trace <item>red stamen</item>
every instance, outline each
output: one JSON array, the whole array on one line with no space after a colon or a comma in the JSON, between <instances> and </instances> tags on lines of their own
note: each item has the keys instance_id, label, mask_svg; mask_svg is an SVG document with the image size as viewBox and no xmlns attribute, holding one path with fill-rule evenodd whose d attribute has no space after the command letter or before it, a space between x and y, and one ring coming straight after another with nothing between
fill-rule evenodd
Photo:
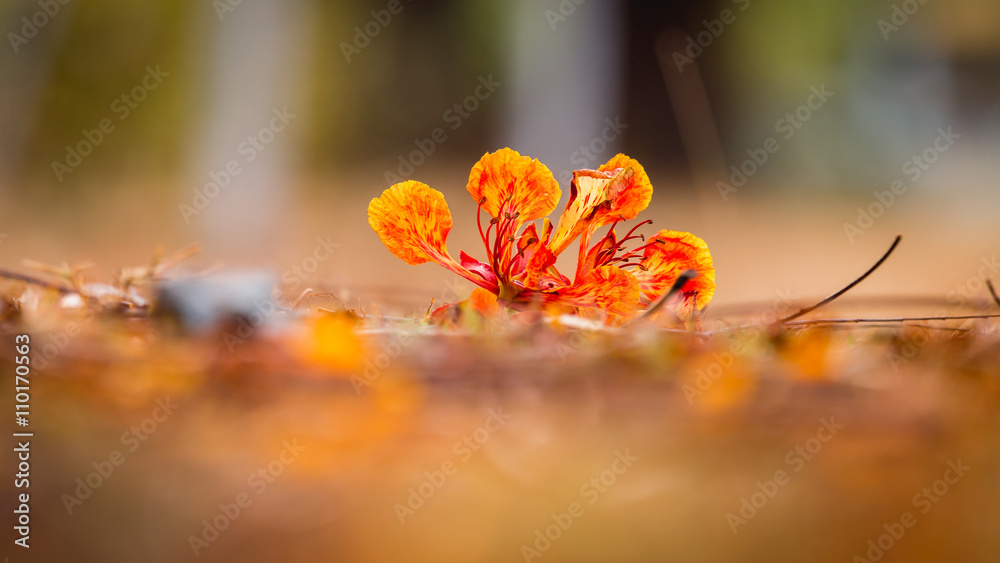
<instances>
[{"instance_id":1,"label":"red stamen","mask_svg":"<svg viewBox=\"0 0 1000 563\"><path fill-rule=\"evenodd\" d=\"M626 235L622 240L626 240L630 239L635 231L639 228L647 224L651 224L654 222L651 220L646 220L639 223L632 228Z\"/></svg>"}]
</instances>

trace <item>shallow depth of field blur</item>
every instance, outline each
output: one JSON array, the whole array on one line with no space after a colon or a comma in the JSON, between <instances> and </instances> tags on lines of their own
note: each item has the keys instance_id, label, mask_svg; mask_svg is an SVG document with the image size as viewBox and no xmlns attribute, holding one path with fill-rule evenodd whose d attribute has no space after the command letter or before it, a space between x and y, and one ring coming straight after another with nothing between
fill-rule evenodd
<instances>
[{"instance_id":1,"label":"shallow depth of field blur","mask_svg":"<svg viewBox=\"0 0 1000 563\"><path fill-rule=\"evenodd\" d=\"M506 146L543 161L559 180L565 206L571 173L625 153L643 164L655 188L646 228L691 231L709 243L719 284L702 329L772 321L841 288L873 264L899 233L903 244L873 276L816 318L997 314L985 281L1000 276L1000 4L990 0L724 0L714 1L500 0L244 1L7 0L0 8L0 271L40 275L26 260L58 267L91 262L86 281L112 283L123 267L147 266L154 255L200 243L201 250L174 270L269 276L289 304L308 287L318 292L274 338L253 338L233 352L220 341L154 319L78 318L82 333L65 336L70 321L40 292L36 311L0 315L0 413L13 409L13 335L26 332L59 350L32 379L32 549L15 546L13 532L0 552L11 561L868 561L996 561L1000 555L999 332L997 319L777 332L764 328L707 337L664 331L613 333L558 327L401 332L342 312L421 321L428 307L466 298L473 287L434 263L411 267L391 254L367 224L366 204L394 182L415 178L444 193L454 218L448 249L481 255L474 202L465 190L470 168L484 154ZM15 458L5 438L0 520L13 526ZM125 457L76 507L65 503L116 449ZM180 405L137 442L123 436L152 416L166 396ZM378 375L359 390L350 378L374 371ZM25 286L0 278L5 299ZM237 498L249 499L235 517L225 515ZM4 414L2 434L18 430ZM896 525L908 511L916 525Z\"/></svg>"}]
</instances>

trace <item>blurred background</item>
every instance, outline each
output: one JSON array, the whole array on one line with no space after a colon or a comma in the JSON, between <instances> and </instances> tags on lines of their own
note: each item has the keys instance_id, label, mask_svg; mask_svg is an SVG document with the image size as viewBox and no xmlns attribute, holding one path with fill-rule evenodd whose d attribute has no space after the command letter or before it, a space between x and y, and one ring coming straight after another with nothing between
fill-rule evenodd
<instances>
[{"instance_id":1,"label":"blurred background","mask_svg":"<svg viewBox=\"0 0 1000 563\"><path fill-rule=\"evenodd\" d=\"M349 307L423 315L429 304L464 299L471 287L435 265L409 266L389 253L367 224L366 204L393 183L412 177L444 192L455 219L449 250L482 257L473 202L465 190L470 168L483 154L507 146L547 163L567 196L572 169L597 167L621 151L643 163L655 188L645 235L664 228L691 231L709 242L719 283L707 321L723 321L745 301L751 313L785 314L801 301L839 289L875 262L899 232L905 240L890 260L848 298L897 296L895 313L968 312L972 304L994 310L983 282L1000 274L1000 33L1000 4L993 0L738 0L705 1L509 0L143 0L2 0L0 15L0 269L25 271L24 258L49 264L95 262L88 276L107 282L124 266L147 266L159 245L168 253L198 241L204 250L182 266L198 271L216 264L273 272L289 302L307 287L332 291ZM936 328L737 335L709 338L666 332L629 339L568 331L418 335L369 327L360 335L349 315L317 316L225 349L218 334L180 339L161 320L105 315L82 319L49 303L0 328L33 331L33 559L9 544L10 561L519 561L533 545L542 561L859 561L997 561L1000 508L997 341L983 331L964 341ZM973 468L884 558L871 547L957 459ZM537 539L598 475L615 482L550 550ZM781 470L792 473L792 482L737 534L727 519ZM788 455L810 442L824 449L796 470ZM827 416L846 426L828 446L816 440ZM253 495L236 523L222 515L241 493ZM639 459L619 480L614 459L625 450ZM481 435L490 442L465 458L459 440ZM14 373L13 346L1 346L0 374ZM492 408L512 414L502 429L489 430ZM10 486L0 489L3 511L17 505ZM425 503L420 513L403 519L397 506ZM180 407L164 420L159 401L172 398ZM58 356L44 369L35 359L48 348ZM684 388L706 383L710 389L693 399ZM120 450L128 463L110 473L110 464ZM458 467L444 487L435 471ZM259 491L254 475L274 477ZM131 448L137 431L150 440Z\"/></svg>"},{"instance_id":2,"label":"blurred background","mask_svg":"<svg viewBox=\"0 0 1000 563\"><path fill-rule=\"evenodd\" d=\"M420 179L445 193L456 220L449 248L477 254L473 204L463 190L469 169L483 153L507 146L546 162L567 193L571 170L598 166L620 151L641 160L657 189L649 212L654 227L693 231L710 242L719 272L717 303L774 298L775 292L822 293L869 265L899 232L908 237L896 259L865 290L945 294L964 286L998 250L1000 195L995 180L1000 164L1000 5L989 0L923 1L750 0L641 2L596 0L271 2L155 0L135 4L110 0L17 0L0 6L2 89L0 143L0 263L96 259L105 269L146 261L156 245L205 244L202 259L287 271L313 255L319 237L340 245L307 276L318 287L365 292L423 307L449 276L435 266L408 267L384 250L366 224L366 202L397 180Z\"/></svg>"}]
</instances>

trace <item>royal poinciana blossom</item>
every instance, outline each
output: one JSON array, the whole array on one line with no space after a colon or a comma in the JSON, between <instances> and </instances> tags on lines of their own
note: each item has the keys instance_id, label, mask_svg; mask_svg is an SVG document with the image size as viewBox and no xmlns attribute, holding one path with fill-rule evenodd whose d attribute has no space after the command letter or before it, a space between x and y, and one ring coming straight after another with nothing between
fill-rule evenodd
<instances>
[{"instance_id":1,"label":"royal poinciana blossom","mask_svg":"<svg viewBox=\"0 0 1000 563\"><path fill-rule=\"evenodd\" d=\"M643 221L619 238L616 228L620 222L632 220L649 205L653 189L643 168L635 159L619 154L597 169L574 171L567 205L555 228L547 216L555 210L562 192L549 169L538 161L506 148L483 156L471 171L467 189L478 206L477 222L485 250L485 262L460 252L457 260L447 251L446 242L453 220L443 194L418 181L398 182L369 203L368 222L391 252L411 265L434 261L478 286L471 298L472 306L481 311L500 305L516 309L544 306L590 314L603 313L611 323L629 317L667 293L682 272L689 269L699 272L668 305L683 318L709 303L715 290L715 271L706 242L690 233L664 230L647 239L635 231L651 221ZM579 239L576 269L572 280L555 269L557 257ZM606 233L595 241L598 229L610 225ZM540 230L534 222L542 218Z\"/></svg>"}]
</instances>

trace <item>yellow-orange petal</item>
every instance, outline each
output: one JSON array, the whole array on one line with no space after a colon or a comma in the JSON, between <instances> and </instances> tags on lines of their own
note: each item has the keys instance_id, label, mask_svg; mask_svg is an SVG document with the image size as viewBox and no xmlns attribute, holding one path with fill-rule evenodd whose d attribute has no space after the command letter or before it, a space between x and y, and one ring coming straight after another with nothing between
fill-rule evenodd
<instances>
[{"instance_id":1,"label":"yellow-orange petal","mask_svg":"<svg viewBox=\"0 0 1000 563\"><path fill-rule=\"evenodd\" d=\"M636 311L639 305L640 293L639 284L635 276L615 266L603 266L588 273L571 287L559 290L558 296L550 300L575 306L598 308L609 315L611 319L630 316Z\"/></svg>"},{"instance_id":2,"label":"yellow-orange petal","mask_svg":"<svg viewBox=\"0 0 1000 563\"><path fill-rule=\"evenodd\" d=\"M424 263L431 260L440 261L439 257L447 255L446 240L453 223L448 206L442 193L416 181L405 181L386 189L380 197L372 200L368 207L369 224L385 245L393 254L412 265Z\"/></svg>"},{"instance_id":3,"label":"yellow-orange petal","mask_svg":"<svg viewBox=\"0 0 1000 563\"><path fill-rule=\"evenodd\" d=\"M635 269L634 274L638 280L642 293L653 302L668 291L682 272L689 269L697 271L698 276L686 284L681 293L680 305L673 307L680 313L690 313L692 309L701 309L711 301L716 287L715 272L712 258L707 245L702 239L690 233L666 230L662 230L649 239L651 243L644 251L644 258L641 263L644 269Z\"/></svg>"},{"instance_id":4,"label":"yellow-orange petal","mask_svg":"<svg viewBox=\"0 0 1000 563\"><path fill-rule=\"evenodd\" d=\"M497 315L499 311L499 307L497 295L480 287L476 287L472 292L469 299L469 305L473 310L477 311L486 317L493 317Z\"/></svg>"},{"instance_id":5,"label":"yellow-orange petal","mask_svg":"<svg viewBox=\"0 0 1000 563\"><path fill-rule=\"evenodd\" d=\"M591 233L598 228L618 220L631 220L647 207L652 197L652 187L645 171L637 161L620 153L596 170L576 170L571 185L570 198L557 226L551 245L554 252L559 255L576 237L586 233ZM583 240L583 246L589 245L589 240Z\"/></svg>"},{"instance_id":6,"label":"yellow-orange petal","mask_svg":"<svg viewBox=\"0 0 1000 563\"><path fill-rule=\"evenodd\" d=\"M518 225L547 216L554 210L561 196L561 192L557 182L549 169L536 159L520 155L517 151L507 148L503 148L494 153L486 153L471 170L467 189L475 202L483 201L482 207L491 217L499 217L503 212L520 213L515 223Z\"/></svg>"}]
</instances>

